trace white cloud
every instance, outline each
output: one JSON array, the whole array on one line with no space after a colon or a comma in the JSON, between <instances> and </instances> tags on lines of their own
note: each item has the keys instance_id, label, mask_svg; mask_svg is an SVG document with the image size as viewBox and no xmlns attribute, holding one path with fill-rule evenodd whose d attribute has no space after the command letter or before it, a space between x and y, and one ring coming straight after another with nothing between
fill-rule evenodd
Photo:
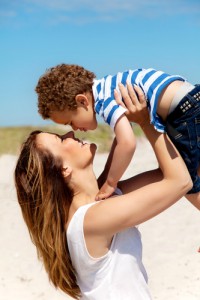
<instances>
[{"instance_id":1,"label":"white cloud","mask_svg":"<svg viewBox=\"0 0 200 300\"><path fill-rule=\"evenodd\" d=\"M74 0L70 1L66 0L23 0L24 3L28 4L32 3L33 4L51 9L70 11L83 9L86 10L93 11L101 13L102 12L110 12L110 13L118 11L134 13L136 12L142 14L148 10L152 11L156 11L162 13L166 12L170 13L177 14L185 12L190 13L188 12L200 11L200 4L199 0L167 0L169 1L163 0L105 0L101 0L97 1L93 0Z\"/></svg>"},{"instance_id":2,"label":"white cloud","mask_svg":"<svg viewBox=\"0 0 200 300\"><path fill-rule=\"evenodd\" d=\"M14 10L18 13L23 12L27 14L37 15L42 10L46 12L54 13L56 16L57 23L60 22L70 23L79 20L79 22L94 22L98 21L105 22L117 20L132 16L137 16L155 18L161 15L191 15L189 14L199 15L200 9L200 0L121 0L50 0L1 0L0 9L0 16L2 9L5 19L7 11L7 18L12 13L14 17ZM82 16L80 17L81 12L82 12ZM71 15L72 12L73 18Z\"/></svg>"}]
</instances>

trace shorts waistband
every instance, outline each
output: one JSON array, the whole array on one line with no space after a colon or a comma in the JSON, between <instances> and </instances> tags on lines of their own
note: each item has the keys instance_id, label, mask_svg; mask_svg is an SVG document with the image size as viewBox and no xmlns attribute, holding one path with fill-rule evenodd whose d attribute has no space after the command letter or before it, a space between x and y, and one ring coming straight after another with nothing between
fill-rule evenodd
<instances>
[{"instance_id":1,"label":"shorts waistband","mask_svg":"<svg viewBox=\"0 0 200 300\"><path fill-rule=\"evenodd\" d=\"M177 107L179 103L184 97L186 95L192 90L196 87L190 83L186 81L185 81L178 90L175 94L171 103L170 108L168 114L168 115L173 112L176 107Z\"/></svg>"},{"instance_id":2,"label":"shorts waistband","mask_svg":"<svg viewBox=\"0 0 200 300\"><path fill-rule=\"evenodd\" d=\"M172 117L173 118L178 118L180 117L196 106L199 102L200 104L200 85L196 85L194 89L193 89L186 95L183 98L179 103L177 107L168 115L168 118Z\"/></svg>"}]
</instances>

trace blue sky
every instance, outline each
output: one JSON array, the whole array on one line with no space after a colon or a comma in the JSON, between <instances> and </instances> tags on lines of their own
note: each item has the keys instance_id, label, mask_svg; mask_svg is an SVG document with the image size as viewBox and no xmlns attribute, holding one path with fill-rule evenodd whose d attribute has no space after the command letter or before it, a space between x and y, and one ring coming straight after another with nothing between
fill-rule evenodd
<instances>
[{"instance_id":1,"label":"blue sky","mask_svg":"<svg viewBox=\"0 0 200 300\"><path fill-rule=\"evenodd\" d=\"M46 69L61 63L70 63L79 64L93 71L99 77L128 69L153 67L170 73L184 75L191 83L200 83L200 0L195 0L101 0L97 1L91 0L0 0L0 7L0 96L0 126L37 125L45 125L47 121L42 120L37 111L37 97L34 91L38 78L44 73Z\"/></svg>"}]
</instances>

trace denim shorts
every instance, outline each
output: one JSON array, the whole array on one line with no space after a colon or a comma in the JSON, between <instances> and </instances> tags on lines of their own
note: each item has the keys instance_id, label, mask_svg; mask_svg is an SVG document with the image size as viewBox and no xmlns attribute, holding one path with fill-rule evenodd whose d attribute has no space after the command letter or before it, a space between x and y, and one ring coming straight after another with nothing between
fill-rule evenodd
<instances>
[{"instance_id":1,"label":"denim shorts","mask_svg":"<svg viewBox=\"0 0 200 300\"><path fill-rule=\"evenodd\" d=\"M196 193L200 191L200 177L197 173L198 168L200 165L200 85L196 85L194 89L184 96L175 109L167 118L166 125L166 131L172 141L180 153L190 173L193 183L193 188L187 194Z\"/></svg>"}]
</instances>

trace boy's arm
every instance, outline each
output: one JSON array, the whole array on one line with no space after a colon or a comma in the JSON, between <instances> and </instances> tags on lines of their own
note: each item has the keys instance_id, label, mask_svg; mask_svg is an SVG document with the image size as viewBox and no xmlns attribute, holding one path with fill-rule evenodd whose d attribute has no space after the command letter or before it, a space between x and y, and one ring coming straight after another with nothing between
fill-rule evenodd
<instances>
[{"instance_id":1,"label":"boy's arm","mask_svg":"<svg viewBox=\"0 0 200 300\"><path fill-rule=\"evenodd\" d=\"M132 128L126 116L122 115L116 124L114 129L116 137L112 148L112 152L107 162L107 169L110 166L106 180L100 190L96 197L96 200L99 200L107 198L112 195L116 188L119 180L122 176L129 164L131 160L135 150L136 144L135 136L133 132Z\"/></svg>"},{"instance_id":2,"label":"boy's arm","mask_svg":"<svg viewBox=\"0 0 200 300\"><path fill-rule=\"evenodd\" d=\"M103 172L101 173L98 179L98 184L99 188L101 188L106 179L108 175L108 171L109 172L112 160L114 151L117 144L116 138L116 136L113 140L111 148L105 165L104 168Z\"/></svg>"},{"instance_id":3,"label":"boy's arm","mask_svg":"<svg viewBox=\"0 0 200 300\"><path fill-rule=\"evenodd\" d=\"M147 108L146 110L147 104L146 99L144 94L142 90L137 86L131 87L133 86L127 83L127 89L123 84L119 84L119 88L122 96L123 93L123 100L125 101L125 105L122 99L122 98L117 90L114 91L114 96L117 103L128 110L125 113L125 114L129 121L137 123L141 123L143 119L144 120L149 119L149 116ZM116 137L113 141L111 149L109 153L107 161L103 171L100 176L99 175L98 182L99 188L101 188L107 177L111 164L113 157L114 150L117 144ZM128 94L124 92L128 90L131 94L131 99Z\"/></svg>"}]
</instances>

